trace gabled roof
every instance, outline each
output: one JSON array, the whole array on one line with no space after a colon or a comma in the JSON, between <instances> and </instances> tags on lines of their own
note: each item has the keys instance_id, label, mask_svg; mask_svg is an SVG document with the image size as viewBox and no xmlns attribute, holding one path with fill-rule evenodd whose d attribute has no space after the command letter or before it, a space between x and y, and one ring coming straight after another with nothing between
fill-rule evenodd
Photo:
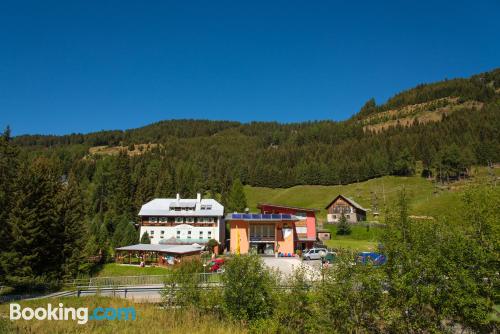
<instances>
[{"instance_id":1,"label":"gabled roof","mask_svg":"<svg viewBox=\"0 0 500 334\"><path fill-rule=\"evenodd\" d=\"M198 203L197 199L187 199L165 198L159 198L149 201L140 208L139 216L213 216L217 216L222 217L224 212L224 208L220 203L213 199L201 199ZM184 208L182 207L191 208L195 210L181 211L170 210L177 208ZM210 209L201 209L203 205L205 208L208 206Z\"/></svg>"},{"instance_id":2,"label":"gabled roof","mask_svg":"<svg viewBox=\"0 0 500 334\"><path fill-rule=\"evenodd\" d=\"M326 209L328 209L338 198L342 198L343 199L347 202L349 203L356 208L362 211L368 211L359 204L353 200L340 194L332 200L325 208Z\"/></svg>"},{"instance_id":3,"label":"gabled roof","mask_svg":"<svg viewBox=\"0 0 500 334\"><path fill-rule=\"evenodd\" d=\"M266 206L279 208L290 209L296 209L297 211L314 212L318 212L319 210L320 209L311 208L307 208L291 206L282 205L278 204L264 203L258 203L257 208L261 209L262 206Z\"/></svg>"}]
</instances>

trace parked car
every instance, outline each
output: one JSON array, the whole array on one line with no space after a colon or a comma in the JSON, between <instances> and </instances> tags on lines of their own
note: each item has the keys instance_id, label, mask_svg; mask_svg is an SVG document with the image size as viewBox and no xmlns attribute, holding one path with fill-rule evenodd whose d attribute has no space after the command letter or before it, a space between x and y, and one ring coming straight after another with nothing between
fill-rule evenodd
<instances>
[{"instance_id":1,"label":"parked car","mask_svg":"<svg viewBox=\"0 0 500 334\"><path fill-rule=\"evenodd\" d=\"M386 259L385 255L379 253L373 252L362 252L358 254L358 260L357 262L364 264L368 263L372 263L375 265L381 265L385 264L387 259Z\"/></svg>"},{"instance_id":2,"label":"parked car","mask_svg":"<svg viewBox=\"0 0 500 334\"><path fill-rule=\"evenodd\" d=\"M302 255L304 260L318 260L327 255L327 249L323 248L312 248L308 250L302 253L304 254Z\"/></svg>"},{"instance_id":3,"label":"parked car","mask_svg":"<svg viewBox=\"0 0 500 334\"><path fill-rule=\"evenodd\" d=\"M222 258L218 258L209 262L208 264L210 272L219 272L223 269L222 267L224 264L224 259Z\"/></svg>"}]
</instances>

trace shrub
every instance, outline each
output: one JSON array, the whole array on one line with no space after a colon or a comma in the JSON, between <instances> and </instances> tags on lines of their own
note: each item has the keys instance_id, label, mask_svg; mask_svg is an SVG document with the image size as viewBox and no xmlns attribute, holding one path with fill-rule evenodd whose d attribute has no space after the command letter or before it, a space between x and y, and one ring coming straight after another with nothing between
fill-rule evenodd
<instances>
[{"instance_id":1,"label":"shrub","mask_svg":"<svg viewBox=\"0 0 500 334\"><path fill-rule=\"evenodd\" d=\"M276 303L275 288L277 287L278 275L265 268L260 257L256 255L243 255L232 258L225 266L225 272L223 276L223 281L224 285L223 292L224 310L233 318L238 320L251 321L266 318L272 315L274 310L272 306Z\"/></svg>"},{"instance_id":2,"label":"shrub","mask_svg":"<svg viewBox=\"0 0 500 334\"><path fill-rule=\"evenodd\" d=\"M347 235L351 234L351 229L350 224L347 220L344 214L342 214L340 218L339 223L337 229L337 235Z\"/></svg>"}]
</instances>

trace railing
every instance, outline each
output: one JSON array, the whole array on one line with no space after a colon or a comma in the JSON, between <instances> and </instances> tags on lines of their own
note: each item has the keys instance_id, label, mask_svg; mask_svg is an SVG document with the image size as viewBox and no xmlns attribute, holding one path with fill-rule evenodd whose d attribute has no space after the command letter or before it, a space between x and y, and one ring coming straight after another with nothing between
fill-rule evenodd
<instances>
[{"instance_id":1,"label":"railing","mask_svg":"<svg viewBox=\"0 0 500 334\"><path fill-rule=\"evenodd\" d=\"M162 285L167 281L175 281L180 278L179 274L174 272L166 275L153 275L131 276L100 277L80 279L65 282L63 286L67 288L86 287L121 286L139 286ZM221 282L221 273L196 273L192 274L185 274L191 276L192 280L200 283L201 284L213 284Z\"/></svg>"}]
</instances>

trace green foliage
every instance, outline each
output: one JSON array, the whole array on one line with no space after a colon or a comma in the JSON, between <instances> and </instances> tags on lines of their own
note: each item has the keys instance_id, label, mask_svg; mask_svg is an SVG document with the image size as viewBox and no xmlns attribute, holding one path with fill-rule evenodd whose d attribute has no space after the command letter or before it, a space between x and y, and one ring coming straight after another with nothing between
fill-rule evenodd
<instances>
[{"instance_id":1,"label":"green foliage","mask_svg":"<svg viewBox=\"0 0 500 334\"><path fill-rule=\"evenodd\" d=\"M19 163L18 156L19 153L17 148L11 144L10 129L8 126L0 138L0 218L0 254L2 254L11 250L11 233L9 224L7 222L9 214L13 204L13 198L12 194L15 188L15 181ZM0 278L4 275L3 268L1 264L2 260L2 255L0 255Z\"/></svg>"},{"instance_id":2,"label":"green foliage","mask_svg":"<svg viewBox=\"0 0 500 334\"><path fill-rule=\"evenodd\" d=\"M5 278L9 281L31 280L37 277L41 276L56 278L60 275L64 232L60 223L57 205L58 194L61 189L57 174L54 170L54 165L48 160L44 158L39 158L30 165L23 165L16 181L16 188L14 194L14 202L8 220L12 241L12 249L2 255L2 267L7 274Z\"/></svg>"},{"instance_id":3,"label":"green foliage","mask_svg":"<svg viewBox=\"0 0 500 334\"><path fill-rule=\"evenodd\" d=\"M415 161L409 150L406 148L400 152L397 159L394 164L393 172L395 175L408 176L413 175L415 172Z\"/></svg>"},{"instance_id":4,"label":"green foliage","mask_svg":"<svg viewBox=\"0 0 500 334\"><path fill-rule=\"evenodd\" d=\"M339 235L347 235L351 234L351 228L350 224L347 220L344 214L342 212L341 218L340 216L339 222L337 226L337 229L336 234Z\"/></svg>"},{"instance_id":5,"label":"green foliage","mask_svg":"<svg viewBox=\"0 0 500 334\"><path fill-rule=\"evenodd\" d=\"M438 152L438 156L435 160L435 167L437 171L437 177L442 181L459 178L461 172L467 172L470 167L474 161L471 151L467 149L464 150L459 148L459 145L452 145L444 148Z\"/></svg>"},{"instance_id":6,"label":"green foliage","mask_svg":"<svg viewBox=\"0 0 500 334\"><path fill-rule=\"evenodd\" d=\"M84 206L82 193L80 187L77 182L75 177L71 175L66 186L60 194L60 200L59 213L61 225L63 226L63 242L62 257L63 263L62 268L65 278L72 278L82 274L88 274L88 269L86 265L87 259L84 252L82 252L87 240L87 230L85 225Z\"/></svg>"},{"instance_id":7,"label":"green foliage","mask_svg":"<svg viewBox=\"0 0 500 334\"><path fill-rule=\"evenodd\" d=\"M247 206L246 196L245 195L243 186L240 179L236 179L233 183L229 195L227 199L226 210L228 212L243 212Z\"/></svg>"},{"instance_id":8,"label":"green foliage","mask_svg":"<svg viewBox=\"0 0 500 334\"><path fill-rule=\"evenodd\" d=\"M197 260L191 260L193 261L182 262L176 270L168 275L164 282L165 287L161 292L164 303L169 306L180 306L184 307L189 306L199 307L204 297L204 291L201 286L203 282L203 277L199 275L203 267L201 262Z\"/></svg>"},{"instance_id":9,"label":"green foliage","mask_svg":"<svg viewBox=\"0 0 500 334\"><path fill-rule=\"evenodd\" d=\"M208 249L210 252L214 252L214 248L219 246L219 243L214 239L210 239L207 243L206 245Z\"/></svg>"},{"instance_id":10,"label":"green foliage","mask_svg":"<svg viewBox=\"0 0 500 334\"><path fill-rule=\"evenodd\" d=\"M494 293L492 287L497 278L491 266L498 258L498 253L483 246L475 233L466 232L478 221L498 220L498 214L490 210L478 211L472 220L466 220L463 224L451 224L446 221L421 221L415 222L408 218L405 197L403 193L399 207L399 213L391 215L388 220L387 234L384 239L384 248L388 258L388 263L384 268L390 280L390 307L398 311L394 315L393 330L406 332L424 330L443 331L443 321L453 321L473 330L484 331L489 324L488 315L491 310ZM497 208L500 204L498 195L491 198L482 198L489 205ZM498 239L498 229L488 237ZM463 211L471 209L466 206ZM483 204L475 203L484 208Z\"/></svg>"},{"instance_id":11,"label":"green foliage","mask_svg":"<svg viewBox=\"0 0 500 334\"><path fill-rule=\"evenodd\" d=\"M380 327L388 317L386 302L387 298L384 291L384 285L386 278L383 271L375 268L370 265L353 265L354 253L344 253L336 258L335 267L331 270L326 271L323 282L317 293L317 303L322 306L317 319L323 329L330 328L339 333L374 332L382 331Z\"/></svg>"},{"instance_id":12,"label":"green foliage","mask_svg":"<svg viewBox=\"0 0 500 334\"><path fill-rule=\"evenodd\" d=\"M297 268L287 280L287 284L290 288L289 292L280 294L274 316L280 326L281 331L288 333L309 333L320 332L317 319L322 311L317 307L315 297L312 293L312 287L308 277L314 275L309 266L302 266ZM278 329L270 332L281 332Z\"/></svg>"},{"instance_id":13,"label":"green foliage","mask_svg":"<svg viewBox=\"0 0 500 334\"><path fill-rule=\"evenodd\" d=\"M147 232L144 232L142 236L141 235L140 243L143 244L149 244L151 243L149 235Z\"/></svg>"},{"instance_id":14,"label":"green foliage","mask_svg":"<svg viewBox=\"0 0 500 334\"><path fill-rule=\"evenodd\" d=\"M138 238L138 233L133 225L133 222L131 222L126 219L122 219L118 224L114 232L113 237L113 248L121 247L134 244L137 244Z\"/></svg>"},{"instance_id":15,"label":"green foliage","mask_svg":"<svg viewBox=\"0 0 500 334\"><path fill-rule=\"evenodd\" d=\"M269 317L273 312L276 301L276 297L274 289L277 283L277 277L266 269L260 257L256 255L247 255L243 256L236 256L230 259L226 264L223 279L224 286L223 290L224 310L234 319L248 321Z\"/></svg>"}]
</instances>

